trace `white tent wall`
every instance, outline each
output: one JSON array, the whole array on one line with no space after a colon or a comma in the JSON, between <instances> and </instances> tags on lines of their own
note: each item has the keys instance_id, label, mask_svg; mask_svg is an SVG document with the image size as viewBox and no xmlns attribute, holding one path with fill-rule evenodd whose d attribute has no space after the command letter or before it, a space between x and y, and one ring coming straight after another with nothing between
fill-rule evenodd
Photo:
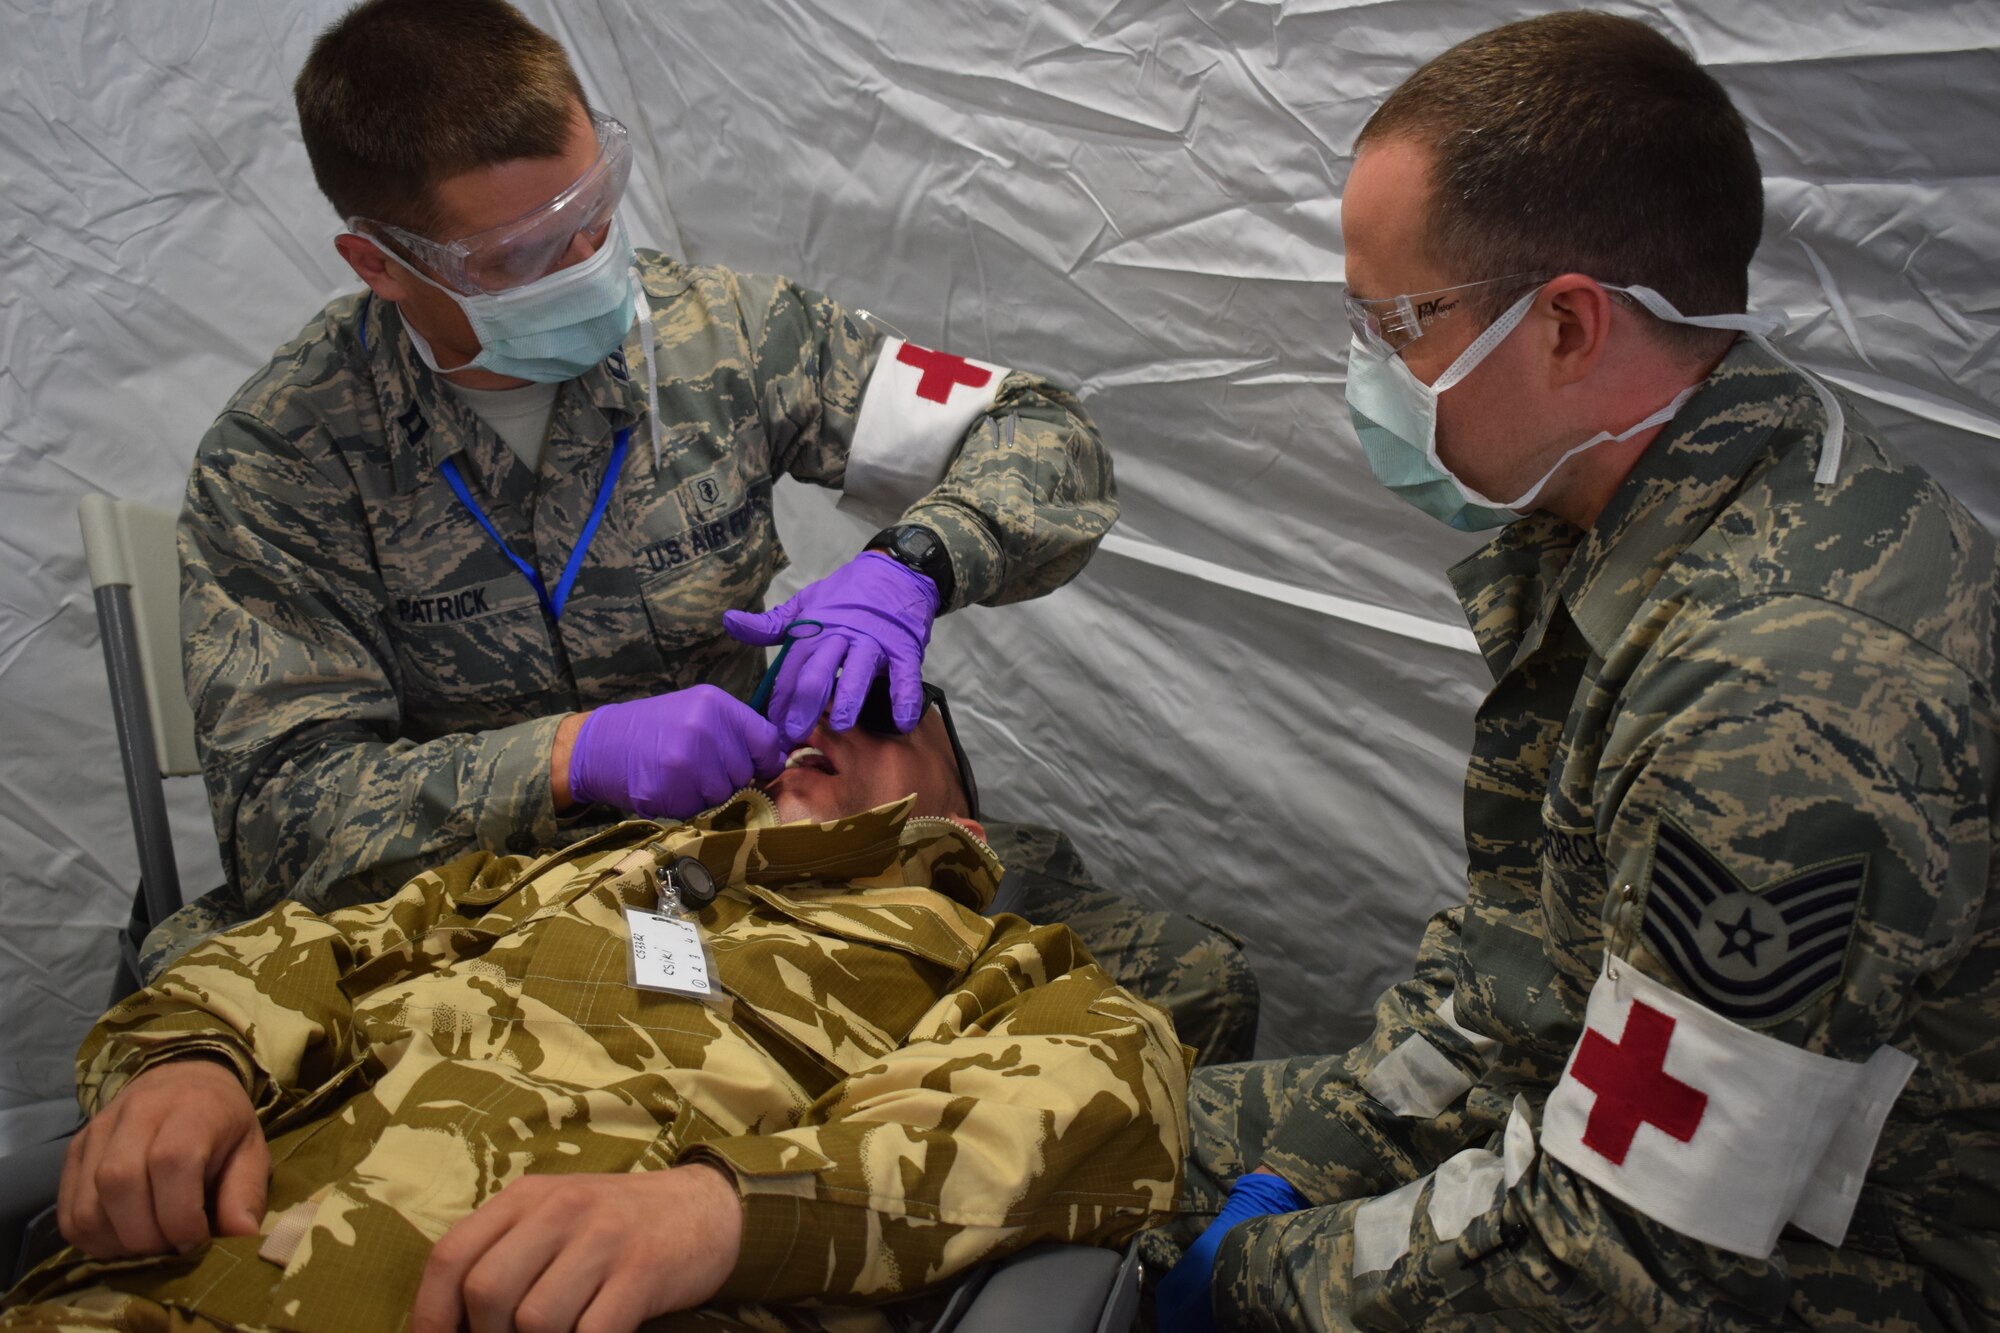
<instances>
[{"instance_id":1,"label":"white tent wall","mask_svg":"<svg viewBox=\"0 0 2000 1333\"><path fill-rule=\"evenodd\" d=\"M934 670L952 689L992 812L1066 827L1103 881L1221 922L1246 938L1265 990L1263 1049L1273 1054L1336 1047L1360 1032L1371 995L1408 963L1422 918L1463 891L1458 779L1483 678L1441 571L1471 544L1399 505L1371 482L1345 420L1337 199L1354 133L1377 100L1423 59L1473 31L1552 6L1464 1L1002 0L946 5L838 0L535 3L526 8L570 46L593 100L630 123L640 149L628 211L639 239L696 261L786 273L962 354L1043 371L1080 389L1116 456L1124 513L1117 540L1069 590L1028 605L956 615L941 626ZM323 301L353 285L329 244L337 223L314 190L289 102L289 81L338 3L25 0L0 9L0 501L0 1016L0 1149L61 1126L75 1043L102 1003L136 867L74 507L91 490L175 506L195 442L234 388ZM1719 74L1746 113L1767 173L1767 227L1753 299L1794 311L1793 353L1861 400L1872 417L1991 524L1996 523L2000 314L2000 7L1986 1L1666 0L1613 6L1667 29ZM867 531L808 488L779 488L793 585L846 557ZM219 878L199 783L172 792L188 891ZM1305 609L1232 584L1233 575L1277 581L1318 599Z\"/></svg>"}]
</instances>

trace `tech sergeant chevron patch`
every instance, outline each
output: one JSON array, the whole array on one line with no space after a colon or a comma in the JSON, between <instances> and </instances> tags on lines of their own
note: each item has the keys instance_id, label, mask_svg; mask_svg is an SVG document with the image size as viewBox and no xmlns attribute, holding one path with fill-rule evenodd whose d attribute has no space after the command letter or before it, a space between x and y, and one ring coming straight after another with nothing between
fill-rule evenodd
<instances>
[{"instance_id":1,"label":"tech sergeant chevron patch","mask_svg":"<svg viewBox=\"0 0 2000 1333\"><path fill-rule=\"evenodd\" d=\"M1817 865L1750 891L1723 864L1670 819L1660 819L1642 930L1650 950L1675 971L1691 996L1727 1018L1750 1027L1769 1026L1800 1010L1838 980L1868 865L1863 855Z\"/></svg>"}]
</instances>

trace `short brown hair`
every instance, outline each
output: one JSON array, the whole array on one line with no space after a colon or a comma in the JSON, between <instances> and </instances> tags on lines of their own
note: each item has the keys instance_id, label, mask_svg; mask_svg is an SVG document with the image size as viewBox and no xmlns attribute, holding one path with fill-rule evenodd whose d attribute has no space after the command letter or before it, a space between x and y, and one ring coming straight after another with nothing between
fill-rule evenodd
<instances>
[{"instance_id":1,"label":"short brown hair","mask_svg":"<svg viewBox=\"0 0 2000 1333\"><path fill-rule=\"evenodd\" d=\"M1435 263L1467 282L1520 273L1582 272L1608 283L1652 286L1688 315L1741 312L1748 299L1748 267L1762 233L1762 177L1744 123L1720 84L1674 43L1641 22L1592 11L1575 11L1515 22L1473 37L1427 62L1389 96L1363 127L1356 148L1390 137L1408 140L1432 152L1426 247ZM1685 350L1707 349L1729 335L1658 323L1662 341ZM1479 294L1489 318L1521 294L1498 287Z\"/></svg>"},{"instance_id":2,"label":"short brown hair","mask_svg":"<svg viewBox=\"0 0 2000 1333\"><path fill-rule=\"evenodd\" d=\"M302 132L317 184L343 219L365 217L426 234L438 225L431 188L454 174L519 158L560 156L566 148L576 105L588 104L564 49L503 0L364 0L318 36L293 88Z\"/></svg>"}]
</instances>

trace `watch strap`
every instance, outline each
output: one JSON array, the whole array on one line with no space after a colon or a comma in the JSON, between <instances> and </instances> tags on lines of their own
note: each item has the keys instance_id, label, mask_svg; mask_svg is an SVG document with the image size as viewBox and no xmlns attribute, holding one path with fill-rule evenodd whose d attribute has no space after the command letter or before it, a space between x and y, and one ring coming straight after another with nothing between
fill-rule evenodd
<instances>
[{"instance_id":1,"label":"watch strap","mask_svg":"<svg viewBox=\"0 0 2000 1333\"><path fill-rule=\"evenodd\" d=\"M878 551L932 580L939 590L939 611L952 606L955 578L949 553L941 537L931 529L919 524L898 524L881 530L872 537L864 549Z\"/></svg>"}]
</instances>

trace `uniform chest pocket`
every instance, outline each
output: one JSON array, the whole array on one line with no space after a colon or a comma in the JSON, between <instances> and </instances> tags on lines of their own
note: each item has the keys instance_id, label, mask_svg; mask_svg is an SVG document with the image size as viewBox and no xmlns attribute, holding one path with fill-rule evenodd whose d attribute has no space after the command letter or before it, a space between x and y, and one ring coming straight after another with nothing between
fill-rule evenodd
<instances>
[{"instance_id":1,"label":"uniform chest pocket","mask_svg":"<svg viewBox=\"0 0 2000 1333\"><path fill-rule=\"evenodd\" d=\"M650 517L643 543L634 553L634 567L655 640L669 661L722 637L721 617L723 610L751 608L783 564L771 515L769 481L738 489L709 476L684 487L677 503L662 506Z\"/></svg>"},{"instance_id":2,"label":"uniform chest pocket","mask_svg":"<svg viewBox=\"0 0 2000 1333\"><path fill-rule=\"evenodd\" d=\"M712 938L717 980L764 1023L848 1073L899 1046L940 995L960 980L979 944L919 897L935 898L922 890L883 890L874 895L888 900L864 905L856 895L828 895L829 902L810 902L811 892L785 893L750 885L745 891L757 902L748 915Z\"/></svg>"},{"instance_id":3,"label":"uniform chest pocket","mask_svg":"<svg viewBox=\"0 0 2000 1333\"><path fill-rule=\"evenodd\" d=\"M504 577L441 588L391 592L388 619L402 677L406 717L433 734L502 725L540 715L550 693L560 688L561 676L548 624L536 593L518 573Z\"/></svg>"},{"instance_id":4,"label":"uniform chest pocket","mask_svg":"<svg viewBox=\"0 0 2000 1333\"><path fill-rule=\"evenodd\" d=\"M708 1047L727 1033L720 1009L699 999L635 988L629 978L630 937L622 921L582 920L564 914L543 924L521 982L521 1013L544 1064L541 1072L599 1087L626 1086L633 1075L663 1075L675 1068L700 1069Z\"/></svg>"}]
</instances>

